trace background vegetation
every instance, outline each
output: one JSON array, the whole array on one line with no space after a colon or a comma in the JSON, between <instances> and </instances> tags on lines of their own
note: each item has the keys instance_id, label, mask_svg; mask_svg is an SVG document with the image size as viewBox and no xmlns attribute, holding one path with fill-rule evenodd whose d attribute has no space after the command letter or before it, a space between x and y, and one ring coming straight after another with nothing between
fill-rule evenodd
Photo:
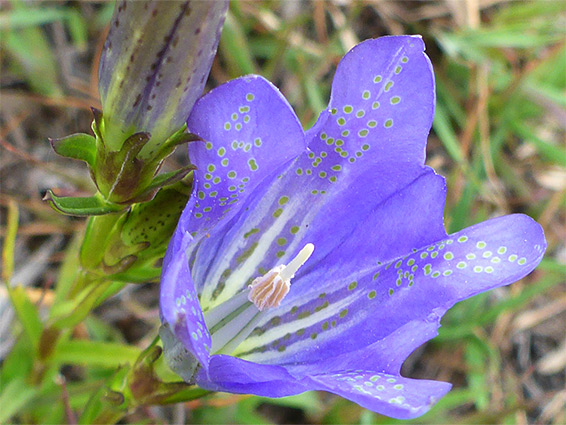
<instances>
[{"instance_id":1,"label":"background vegetation","mask_svg":"<svg viewBox=\"0 0 566 425\"><path fill-rule=\"evenodd\" d=\"M437 84L437 111L428 147L428 164L447 177L448 191L445 221L450 232L489 218L512 212L527 213L543 225L549 245L547 255L537 270L522 281L459 304L445 316L439 337L415 352L404 365L404 376L451 381L455 389L416 423L566 423L566 283L566 144L566 51L565 46L566 2L560 1L447 0L441 1L233 1L207 88L244 74L259 73L274 82L287 96L305 126L309 126L328 101L331 78L340 57L360 40L391 34L422 34L435 69ZM97 88L97 62L113 7L112 3L86 0L44 2L15 0L1 3L0 22L2 56L0 134L1 234L3 241L2 280L15 288L9 296L5 285L0 286L0 422L39 423L74 423L90 396L125 362L131 362L156 336L158 325L158 284L130 285L102 305L72 332L74 337L56 351L56 373L39 388L23 373L31 364L45 313L57 299L57 286L68 284L85 221L59 215L40 200L42 191L53 186L66 196L93 192L85 167L55 156L46 140L90 129L90 106L99 107ZM123 423L356 423L363 424L398 423L326 393L307 393L278 400L247 396L219 394L171 407L142 407L123 419ZM178 151L167 166L176 167L186 163L185 152Z\"/></svg>"}]
</instances>

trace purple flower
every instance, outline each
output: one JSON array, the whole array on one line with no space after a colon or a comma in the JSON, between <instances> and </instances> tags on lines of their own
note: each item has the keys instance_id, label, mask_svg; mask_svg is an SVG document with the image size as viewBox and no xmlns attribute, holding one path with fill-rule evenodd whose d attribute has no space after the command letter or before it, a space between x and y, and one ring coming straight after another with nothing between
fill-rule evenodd
<instances>
[{"instance_id":1,"label":"purple flower","mask_svg":"<svg viewBox=\"0 0 566 425\"><path fill-rule=\"evenodd\" d=\"M420 37L401 36L365 41L351 50L340 63L334 79L330 104L312 129L304 133L292 109L275 87L261 77L250 76L234 80L210 92L196 103L187 126L205 141L190 145L190 157L197 166L192 197L181 218L164 260L160 304L163 323L162 336L170 366L185 379L206 389L278 397L314 390L330 391L377 412L397 418L412 418L424 413L451 388L449 383L410 379L400 376L400 366L413 350L436 335L441 316L457 302L487 290L512 283L530 273L541 260L546 245L540 225L522 214L493 219L448 236L443 227L445 180L424 164L426 140L434 114L434 77Z\"/></svg>"}]
</instances>

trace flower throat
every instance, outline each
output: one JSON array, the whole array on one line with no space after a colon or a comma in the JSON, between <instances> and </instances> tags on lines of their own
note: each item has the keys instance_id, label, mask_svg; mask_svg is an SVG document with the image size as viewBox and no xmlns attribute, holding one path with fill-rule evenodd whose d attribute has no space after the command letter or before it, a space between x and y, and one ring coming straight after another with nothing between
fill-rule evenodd
<instances>
[{"instance_id":1,"label":"flower throat","mask_svg":"<svg viewBox=\"0 0 566 425\"><path fill-rule=\"evenodd\" d=\"M308 242L289 264L276 266L267 272L264 276L258 277L244 290L228 300L205 313L204 318L212 338L211 354L230 354L246 339L261 320L268 309L279 307L282 301L290 290L290 281L298 270L310 257L314 250L314 245Z\"/></svg>"}]
</instances>

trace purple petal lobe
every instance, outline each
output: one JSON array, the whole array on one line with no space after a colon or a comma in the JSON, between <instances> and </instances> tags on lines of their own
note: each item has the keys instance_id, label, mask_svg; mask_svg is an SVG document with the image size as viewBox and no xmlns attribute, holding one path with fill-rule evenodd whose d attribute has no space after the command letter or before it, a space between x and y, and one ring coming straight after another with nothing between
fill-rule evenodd
<instances>
[{"instance_id":1,"label":"purple petal lobe","mask_svg":"<svg viewBox=\"0 0 566 425\"><path fill-rule=\"evenodd\" d=\"M322 150L328 153L328 161L356 161L361 156L372 161L381 160L394 163L398 161L424 164L426 139L431 126L434 112L434 78L431 65L424 52L424 44L419 36L403 36L398 37L384 37L363 42L349 51L339 64L334 78L328 116L325 124L317 123L318 132L310 131L309 135L315 136L308 147L318 156Z\"/></svg>"},{"instance_id":2,"label":"purple petal lobe","mask_svg":"<svg viewBox=\"0 0 566 425\"><path fill-rule=\"evenodd\" d=\"M303 289L299 297L289 298L289 303L274 312L279 314L277 320L264 323L239 348L241 356L251 361L283 364L290 363L313 362L351 352L386 338L413 320L435 322L455 303L481 292L511 283L530 273L541 260L546 245L541 227L526 215L512 215L491 220L477 225L385 264L359 271L335 281L331 272L325 286L320 284L321 274L306 274L302 285L316 288L315 292ZM397 342L389 340L394 347Z\"/></svg>"},{"instance_id":3,"label":"purple petal lobe","mask_svg":"<svg viewBox=\"0 0 566 425\"><path fill-rule=\"evenodd\" d=\"M312 389L308 385L304 385L302 381L293 377L283 367L257 364L233 357L222 355L213 355L210 360L210 365L207 372L202 371L197 374L197 382L200 387L211 390L238 393L246 393L269 397L279 397L297 394ZM306 383L311 384L307 380L303 379Z\"/></svg>"},{"instance_id":4,"label":"purple petal lobe","mask_svg":"<svg viewBox=\"0 0 566 425\"><path fill-rule=\"evenodd\" d=\"M398 376L364 370L344 370L336 373L312 376L312 380L319 384L316 389L328 391L339 395L375 412L399 419L411 419L426 413L436 402L450 390L451 385L443 382L410 379Z\"/></svg>"},{"instance_id":5,"label":"purple petal lobe","mask_svg":"<svg viewBox=\"0 0 566 425\"><path fill-rule=\"evenodd\" d=\"M198 360L206 369L208 362L211 343L210 335L204 321L202 312L191 276L186 255L186 251L192 239L180 223L171 241L165 256L162 270L160 294L160 311L163 321L168 325L175 336Z\"/></svg>"},{"instance_id":6,"label":"purple petal lobe","mask_svg":"<svg viewBox=\"0 0 566 425\"><path fill-rule=\"evenodd\" d=\"M263 78L255 76L249 76L232 81L217 88L198 101L188 121L189 130L204 139L206 143L195 143L190 146L189 153L192 161L198 168L195 173L194 210L188 227L197 241L214 227L227 222L237 212L253 190L263 179L274 173L284 164L305 150L304 132L291 107L274 86Z\"/></svg>"},{"instance_id":7,"label":"purple petal lobe","mask_svg":"<svg viewBox=\"0 0 566 425\"><path fill-rule=\"evenodd\" d=\"M285 366L295 376L330 373L337 370L355 369L362 365L366 369L379 371L395 375L399 375L402 364L413 351L427 341L435 337L440 326L440 315L433 318L429 317L420 320L416 319L405 324L375 343L363 347L357 350L334 356L323 361L313 359L313 362L298 363Z\"/></svg>"}]
</instances>

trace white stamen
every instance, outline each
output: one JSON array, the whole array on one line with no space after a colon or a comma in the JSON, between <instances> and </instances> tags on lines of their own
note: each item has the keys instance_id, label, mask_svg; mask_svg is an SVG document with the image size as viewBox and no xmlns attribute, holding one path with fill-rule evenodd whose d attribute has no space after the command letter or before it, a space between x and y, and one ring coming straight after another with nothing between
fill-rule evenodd
<instances>
[{"instance_id":1,"label":"white stamen","mask_svg":"<svg viewBox=\"0 0 566 425\"><path fill-rule=\"evenodd\" d=\"M314 250L314 244L308 243L287 266L280 265L275 267L263 276L257 278L249 285L250 291L247 298L261 311L270 308L279 306L281 302L290 290L290 281L298 270L308 259L312 254Z\"/></svg>"},{"instance_id":2,"label":"white stamen","mask_svg":"<svg viewBox=\"0 0 566 425\"><path fill-rule=\"evenodd\" d=\"M273 307L278 307L290 289L290 281L298 270L308 259L314 251L314 244L308 243L288 265L280 265L273 268L263 276L256 278L249 286L249 291L244 290L235 296L208 311L204 315L205 322L212 336L212 342L211 353L230 354L247 338L264 316L263 311Z\"/></svg>"},{"instance_id":3,"label":"white stamen","mask_svg":"<svg viewBox=\"0 0 566 425\"><path fill-rule=\"evenodd\" d=\"M289 280L294 277L295 274L302 265L309 259L312 254L314 250L314 246L312 243L308 243L303 248L291 262L281 271L280 275L283 280Z\"/></svg>"}]
</instances>

